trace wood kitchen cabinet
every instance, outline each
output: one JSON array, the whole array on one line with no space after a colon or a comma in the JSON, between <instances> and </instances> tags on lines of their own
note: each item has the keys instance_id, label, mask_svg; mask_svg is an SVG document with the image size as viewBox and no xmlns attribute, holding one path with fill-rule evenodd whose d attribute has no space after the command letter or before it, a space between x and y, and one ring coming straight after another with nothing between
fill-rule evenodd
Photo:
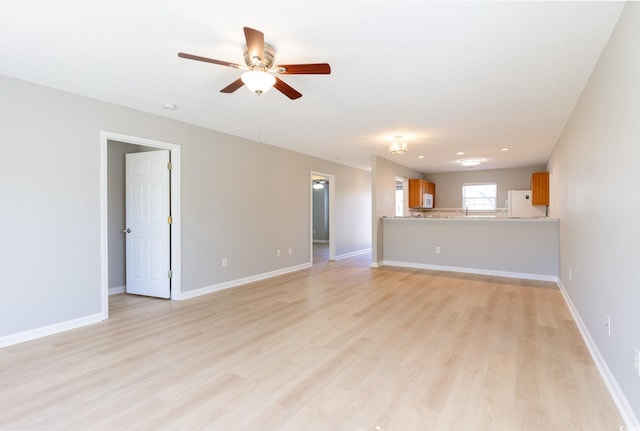
<instances>
[{"instance_id":1,"label":"wood kitchen cabinet","mask_svg":"<svg viewBox=\"0 0 640 431\"><path fill-rule=\"evenodd\" d=\"M423 196L422 188L423 189L422 184L423 180L417 179L409 179L408 183L409 185L409 189L408 196L409 200L408 205L409 208L417 208L421 207Z\"/></svg>"},{"instance_id":2,"label":"wood kitchen cabinet","mask_svg":"<svg viewBox=\"0 0 640 431\"><path fill-rule=\"evenodd\" d=\"M550 204L549 191L549 172L534 172L531 176L532 204L533 205L543 205L547 206Z\"/></svg>"},{"instance_id":3,"label":"wood kitchen cabinet","mask_svg":"<svg viewBox=\"0 0 640 431\"><path fill-rule=\"evenodd\" d=\"M431 182L425 180L419 179L409 179L408 184L409 182L409 202L408 204L409 208L425 208L424 198L424 194L427 193L433 195L433 207L435 207L435 184Z\"/></svg>"}]
</instances>

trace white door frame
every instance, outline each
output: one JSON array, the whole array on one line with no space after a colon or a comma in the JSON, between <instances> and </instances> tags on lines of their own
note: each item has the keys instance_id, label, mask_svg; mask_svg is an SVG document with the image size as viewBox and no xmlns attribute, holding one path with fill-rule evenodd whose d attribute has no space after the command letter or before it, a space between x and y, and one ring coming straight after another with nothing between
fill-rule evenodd
<instances>
[{"instance_id":1,"label":"white door frame","mask_svg":"<svg viewBox=\"0 0 640 431\"><path fill-rule=\"evenodd\" d=\"M108 319L108 213L107 186L108 182L107 155L108 141L112 140L131 144L169 150L172 165L171 176L171 198L170 196L172 221L171 234L171 268L172 272L171 289L171 300L181 300L181 225L180 188L181 169L180 146L175 144L127 135L106 131L100 131L100 228L101 250L101 310L103 319Z\"/></svg>"},{"instance_id":2,"label":"white door frame","mask_svg":"<svg viewBox=\"0 0 640 431\"><path fill-rule=\"evenodd\" d=\"M331 174L315 171L311 171L309 179L310 207L310 229L309 233L310 239L310 261L313 265L313 189L311 186L313 183L313 176L322 176L327 178L329 183L329 260L336 260L335 243L335 208L334 201L336 184L335 186L335 176Z\"/></svg>"}]
</instances>

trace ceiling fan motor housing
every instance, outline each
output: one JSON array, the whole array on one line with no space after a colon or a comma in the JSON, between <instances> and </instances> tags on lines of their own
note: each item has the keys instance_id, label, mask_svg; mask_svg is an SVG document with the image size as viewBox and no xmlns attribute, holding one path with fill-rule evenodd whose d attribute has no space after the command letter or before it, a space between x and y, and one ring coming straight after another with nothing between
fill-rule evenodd
<instances>
[{"instance_id":1,"label":"ceiling fan motor housing","mask_svg":"<svg viewBox=\"0 0 640 431\"><path fill-rule=\"evenodd\" d=\"M244 60L247 66L252 70L257 70L266 71L271 69L274 63L276 50L271 44L264 42L264 53L262 61L256 64L250 56L249 51L247 45L244 46Z\"/></svg>"}]
</instances>

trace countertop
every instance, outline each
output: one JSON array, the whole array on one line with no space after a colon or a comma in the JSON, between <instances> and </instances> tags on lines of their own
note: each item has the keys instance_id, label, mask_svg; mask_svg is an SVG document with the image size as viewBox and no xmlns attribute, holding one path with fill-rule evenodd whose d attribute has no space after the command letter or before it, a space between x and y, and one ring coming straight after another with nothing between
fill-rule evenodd
<instances>
[{"instance_id":1,"label":"countertop","mask_svg":"<svg viewBox=\"0 0 640 431\"><path fill-rule=\"evenodd\" d=\"M431 217L427 216L423 217L389 217L383 216L382 219L386 221L391 220L404 221L408 220L423 221L471 221L504 222L514 222L527 221L532 222L558 222L558 218L542 217L519 218L517 217L510 218L506 217L478 216L453 216Z\"/></svg>"}]
</instances>

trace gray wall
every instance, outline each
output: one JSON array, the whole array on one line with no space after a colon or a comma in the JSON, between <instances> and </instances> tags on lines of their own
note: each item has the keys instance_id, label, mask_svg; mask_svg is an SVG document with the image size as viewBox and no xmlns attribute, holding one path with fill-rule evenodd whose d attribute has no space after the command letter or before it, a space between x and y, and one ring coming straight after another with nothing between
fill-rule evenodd
<instances>
[{"instance_id":1,"label":"gray wall","mask_svg":"<svg viewBox=\"0 0 640 431\"><path fill-rule=\"evenodd\" d=\"M122 230L125 225L125 153L137 152L137 146L129 144L117 142L109 142L108 148L108 160L107 164L108 172L108 232L109 250L108 263L109 267L108 284L109 288L125 286L126 280L125 238Z\"/></svg>"},{"instance_id":2,"label":"gray wall","mask_svg":"<svg viewBox=\"0 0 640 431\"><path fill-rule=\"evenodd\" d=\"M553 152L548 164L551 186L551 216L560 218L560 279L599 351L635 411L636 417L640 417L640 378L634 371L634 347L640 348L640 274L638 270L640 235L640 201L637 196L640 177L640 4L631 2L626 4L611 38ZM607 333L605 323L606 315L612 316L611 337Z\"/></svg>"},{"instance_id":3,"label":"gray wall","mask_svg":"<svg viewBox=\"0 0 640 431\"><path fill-rule=\"evenodd\" d=\"M108 188L108 233L109 249L108 264L109 268L108 287L113 288L125 286L126 282L126 247L125 236L122 231L125 226L126 215L125 210L125 154L155 150L153 148L113 141L109 141L107 149L108 155L107 170Z\"/></svg>"},{"instance_id":4,"label":"gray wall","mask_svg":"<svg viewBox=\"0 0 640 431\"><path fill-rule=\"evenodd\" d=\"M328 198L329 188L327 184L323 189L312 189L313 197L313 240L320 242L329 242L329 202Z\"/></svg>"},{"instance_id":5,"label":"gray wall","mask_svg":"<svg viewBox=\"0 0 640 431\"><path fill-rule=\"evenodd\" d=\"M334 229L336 254L337 258L353 252L370 250L372 245L371 232L371 195L372 191L371 173L328 162L323 167L314 170L325 173L335 175L334 182L334 188L335 192L333 197L335 222L329 229Z\"/></svg>"},{"instance_id":6,"label":"gray wall","mask_svg":"<svg viewBox=\"0 0 640 431\"><path fill-rule=\"evenodd\" d=\"M384 259L383 250L383 231L380 216L393 217L395 214L395 201L396 177L401 177L409 179L414 178L423 178L423 174L415 170L404 167L385 159L375 156L372 159L372 215L372 261L374 265L382 264Z\"/></svg>"},{"instance_id":7,"label":"gray wall","mask_svg":"<svg viewBox=\"0 0 640 431\"><path fill-rule=\"evenodd\" d=\"M507 169L483 170L469 169L461 172L439 173L426 174L424 178L436 184L436 189L435 208L462 208L462 186L464 183L487 182L493 182L497 183L497 208L503 208L506 202L508 190L525 190L530 189L530 181L531 173L546 171L546 166L537 166Z\"/></svg>"},{"instance_id":8,"label":"gray wall","mask_svg":"<svg viewBox=\"0 0 640 431\"><path fill-rule=\"evenodd\" d=\"M3 280L0 290L0 337L100 313L100 131L104 130L181 145L182 164L182 289L188 291L310 262L311 195L309 188L310 171L319 171L334 175L336 180L335 205L336 255L368 249L371 245L371 180L368 172L164 118L6 77L0 75L0 93L4 102L0 105L0 140L4 154L0 159L1 223L6 227L0 252ZM276 248L295 250L292 256L276 257ZM221 268L222 257L228 257L229 267Z\"/></svg>"}]
</instances>

